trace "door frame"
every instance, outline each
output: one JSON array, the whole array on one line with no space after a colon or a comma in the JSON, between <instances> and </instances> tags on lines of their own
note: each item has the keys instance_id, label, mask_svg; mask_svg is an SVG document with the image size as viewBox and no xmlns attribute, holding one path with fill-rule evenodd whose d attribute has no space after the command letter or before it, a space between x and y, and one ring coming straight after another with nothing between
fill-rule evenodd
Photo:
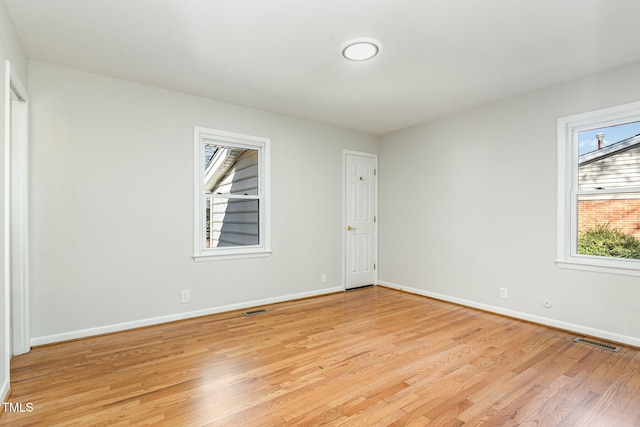
<instances>
[{"instance_id":1,"label":"door frame","mask_svg":"<svg viewBox=\"0 0 640 427\"><path fill-rule=\"evenodd\" d=\"M376 171L374 178L374 215L375 219L374 223L373 256L376 267L374 270L374 286L378 281L378 273L379 269L378 254L378 227L379 223L378 218L378 182L379 176L378 169L378 155L375 153L364 152L344 149L342 163L342 189L343 193L342 212L342 231L341 235L342 241L342 288L347 291L347 259L346 247L347 231L347 197L347 155L352 155L370 158L374 159L374 167Z\"/></svg>"},{"instance_id":2,"label":"door frame","mask_svg":"<svg viewBox=\"0 0 640 427\"><path fill-rule=\"evenodd\" d=\"M7 323L10 333L11 355L27 354L31 349L30 334L29 216L29 98L26 90L7 59L6 63L5 102L5 254L5 293L8 297Z\"/></svg>"}]
</instances>

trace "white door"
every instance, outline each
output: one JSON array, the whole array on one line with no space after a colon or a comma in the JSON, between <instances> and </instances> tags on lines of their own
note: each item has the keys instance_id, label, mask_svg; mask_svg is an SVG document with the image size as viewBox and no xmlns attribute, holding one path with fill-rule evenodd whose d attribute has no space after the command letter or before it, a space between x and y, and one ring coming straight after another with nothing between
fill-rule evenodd
<instances>
[{"instance_id":1,"label":"white door","mask_svg":"<svg viewBox=\"0 0 640 427\"><path fill-rule=\"evenodd\" d=\"M377 159L375 155L345 153L345 275L346 273L345 284L346 289L375 284L376 274L376 199L377 192L376 183L376 167Z\"/></svg>"}]
</instances>

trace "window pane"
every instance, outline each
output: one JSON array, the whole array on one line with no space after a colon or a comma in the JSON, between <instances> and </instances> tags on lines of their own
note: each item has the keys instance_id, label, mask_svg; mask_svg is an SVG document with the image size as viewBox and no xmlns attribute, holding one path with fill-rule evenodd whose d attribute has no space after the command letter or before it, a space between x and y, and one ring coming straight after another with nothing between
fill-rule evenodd
<instances>
[{"instance_id":1,"label":"window pane","mask_svg":"<svg viewBox=\"0 0 640 427\"><path fill-rule=\"evenodd\" d=\"M214 196L206 196L206 225L205 248L243 246L256 245L260 244L259 239L259 200L255 199L243 199L216 197Z\"/></svg>"},{"instance_id":2,"label":"window pane","mask_svg":"<svg viewBox=\"0 0 640 427\"><path fill-rule=\"evenodd\" d=\"M204 189L205 193L209 193L225 195L258 195L258 150L240 148L211 144L205 144L204 175Z\"/></svg>"},{"instance_id":3,"label":"window pane","mask_svg":"<svg viewBox=\"0 0 640 427\"><path fill-rule=\"evenodd\" d=\"M640 259L640 193L627 193L622 194L582 195L578 197L578 254L585 255L593 255L607 257Z\"/></svg>"},{"instance_id":4,"label":"window pane","mask_svg":"<svg viewBox=\"0 0 640 427\"><path fill-rule=\"evenodd\" d=\"M259 245L259 213L258 188L258 150L228 146L220 144L206 144L204 152L204 189L206 201L206 227L205 248ZM256 196L256 199L238 198L233 197L238 196Z\"/></svg>"},{"instance_id":5,"label":"window pane","mask_svg":"<svg viewBox=\"0 0 640 427\"><path fill-rule=\"evenodd\" d=\"M600 128L579 132L578 190L600 190L635 187L640 186L640 122L636 121L619 125Z\"/></svg>"}]
</instances>

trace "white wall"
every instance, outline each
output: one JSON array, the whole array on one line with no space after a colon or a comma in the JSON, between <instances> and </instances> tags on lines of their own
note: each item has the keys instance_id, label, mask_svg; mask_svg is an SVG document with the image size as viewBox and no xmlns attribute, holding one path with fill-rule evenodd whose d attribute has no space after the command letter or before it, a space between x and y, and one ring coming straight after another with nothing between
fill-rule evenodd
<instances>
[{"instance_id":1,"label":"white wall","mask_svg":"<svg viewBox=\"0 0 640 427\"><path fill-rule=\"evenodd\" d=\"M9 389L9 367L11 348L9 330L10 323L9 319L10 313L10 284L5 277L9 267L6 263L8 260L5 245L9 235L9 231L6 227L5 205L8 194L5 190L7 168L5 162L7 158L6 151L8 124L6 120L6 108L5 101L8 95L5 84L6 72L5 61L9 60L14 71L22 83L26 85L27 81L27 59L5 7L4 2L0 2L0 132L3 147L0 151L0 198L3 202L0 212L0 236L0 262L0 275L3 279L4 284L0 293L0 399L4 399Z\"/></svg>"},{"instance_id":2,"label":"white wall","mask_svg":"<svg viewBox=\"0 0 640 427\"><path fill-rule=\"evenodd\" d=\"M252 305L257 301L269 301L342 289L342 149L377 152L377 138L307 121L36 62L30 62L31 131L32 343L38 344L214 311ZM192 258L193 220L193 125L269 137L272 141L272 257L195 263ZM180 304L180 290L191 290L191 304ZM329 282L322 284L320 278L325 272Z\"/></svg>"},{"instance_id":3,"label":"white wall","mask_svg":"<svg viewBox=\"0 0 640 427\"><path fill-rule=\"evenodd\" d=\"M640 63L538 91L384 136L380 140L380 282L415 292L624 342L640 345L640 277L563 270L556 266L556 132L558 117L640 100ZM508 287L509 299L499 299L499 287ZM552 309L542 308L543 299L551 299Z\"/></svg>"},{"instance_id":4,"label":"white wall","mask_svg":"<svg viewBox=\"0 0 640 427\"><path fill-rule=\"evenodd\" d=\"M27 86L28 70L28 59L24 51L17 33L6 9L4 2L0 2L0 39L2 43L3 55L4 60L10 60L15 73L17 74L23 84Z\"/></svg>"}]
</instances>

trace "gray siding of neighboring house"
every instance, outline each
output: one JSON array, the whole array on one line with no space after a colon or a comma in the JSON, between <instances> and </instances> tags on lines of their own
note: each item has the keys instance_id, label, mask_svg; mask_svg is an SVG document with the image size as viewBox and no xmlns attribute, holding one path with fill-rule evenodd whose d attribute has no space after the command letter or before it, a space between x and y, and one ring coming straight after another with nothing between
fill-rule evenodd
<instances>
[{"instance_id":1,"label":"gray siding of neighboring house","mask_svg":"<svg viewBox=\"0 0 640 427\"><path fill-rule=\"evenodd\" d=\"M584 190L589 190L597 188L609 189L626 188L633 186L640 186L640 145L637 145L627 150L622 151L586 164L579 165L579 189Z\"/></svg>"},{"instance_id":2,"label":"gray siding of neighboring house","mask_svg":"<svg viewBox=\"0 0 640 427\"><path fill-rule=\"evenodd\" d=\"M214 198L213 211L211 217L210 243L212 247L242 246L259 244L259 217L258 200ZM258 154L256 150L247 150L236 162L214 188L211 193L225 195L231 194L252 195L258 195Z\"/></svg>"}]
</instances>

